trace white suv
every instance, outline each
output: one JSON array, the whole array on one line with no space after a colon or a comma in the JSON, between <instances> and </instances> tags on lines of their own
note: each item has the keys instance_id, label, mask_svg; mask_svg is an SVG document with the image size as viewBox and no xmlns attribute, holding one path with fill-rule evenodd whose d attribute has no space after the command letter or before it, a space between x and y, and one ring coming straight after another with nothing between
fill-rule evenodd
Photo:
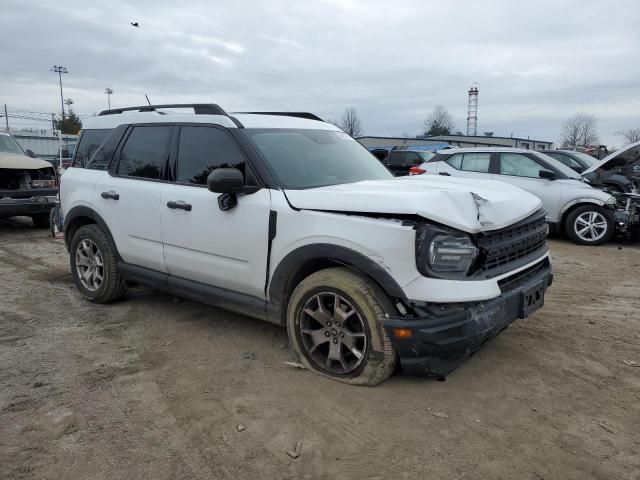
<instances>
[{"instance_id":1,"label":"white suv","mask_svg":"<svg viewBox=\"0 0 640 480\"><path fill-rule=\"evenodd\" d=\"M83 152L83 142L95 141L97 133L111 132L84 166L76 161L61 180L61 213L74 281L82 296L100 304L121 298L129 286L141 284L287 326L293 352L307 368L347 383L373 385L386 380L399 360L403 371L424 376L443 376L517 318L524 318L542 306L552 275L546 239L548 229L539 199L519 189L457 179L448 181L397 179L359 143L334 126L308 113L226 113L216 105L165 105L109 110L87 121L76 150Z\"/></svg>"},{"instance_id":2,"label":"white suv","mask_svg":"<svg viewBox=\"0 0 640 480\"><path fill-rule=\"evenodd\" d=\"M497 186L504 182L523 189L539 197L546 212L547 220L555 231L564 231L571 240L578 244L587 245L600 245L611 239L615 230L615 210L616 200L611 195L584 182L579 174L559 161L541 153L529 150L507 147L501 148L468 148L438 151L435 157L410 171L410 175L434 174L450 177L457 177L495 181Z\"/></svg>"}]
</instances>

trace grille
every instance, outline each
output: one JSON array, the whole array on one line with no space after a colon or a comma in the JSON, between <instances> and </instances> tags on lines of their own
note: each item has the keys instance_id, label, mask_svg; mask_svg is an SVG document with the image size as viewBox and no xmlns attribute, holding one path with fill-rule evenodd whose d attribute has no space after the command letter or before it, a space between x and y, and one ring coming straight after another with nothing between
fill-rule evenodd
<instances>
[{"instance_id":1,"label":"grille","mask_svg":"<svg viewBox=\"0 0 640 480\"><path fill-rule=\"evenodd\" d=\"M539 263L510 276L498 281L498 285L502 293L504 293L515 289L523 285L543 271L549 269L550 265L549 259L545 257L544 261L540 262Z\"/></svg>"},{"instance_id":2,"label":"grille","mask_svg":"<svg viewBox=\"0 0 640 480\"><path fill-rule=\"evenodd\" d=\"M516 267L519 260L525 259L537 252L546 251L546 240L548 233L548 225L543 211L539 211L526 219L507 228L479 235L476 240L481 252L479 272L492 276Z\"/></svg>"}]
</instances>

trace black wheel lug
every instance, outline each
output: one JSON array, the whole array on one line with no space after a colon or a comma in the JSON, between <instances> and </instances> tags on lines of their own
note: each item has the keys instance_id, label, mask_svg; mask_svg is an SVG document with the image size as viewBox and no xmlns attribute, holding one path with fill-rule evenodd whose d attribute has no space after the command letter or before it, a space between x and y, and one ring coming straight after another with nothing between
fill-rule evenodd
<instances>
[{"instance_id":1,"label":"black wheel lug","mask_svg":"<svg viewBox=\"0 0 640 480\"><path fill-rule=\"evenodd\" d=\"M343 339L344 337L344 333L341 332L340 335Z\"/></svg>"},{"instance_id":2,"label":"black wheel lug","mask_svg":"<svg viewBox=\"0 0 640 480\"><path fill-rule=\"evenodd\" d=\"M335 322L336 327L340 327L340 323L339 322Z\"/></svg>"},{"instance_id":3,"label":"black wheel lug","mask_svg":"<svg viewBox=\"0 0 640 480\"><path fill-rule=\"evenodd\" d=\"M336 338L334 338L333 341L334 344L337 344L338 343L338 339Z\"/></svg>"},{"instance_id":4,"label":"black wheel lug","mask_svg":"<svg viewBox=\"0 0 640 480\"><path fill-rule=\"evenodd\" d=\"M326 324L329 328L331 326L331 322L329 321L327 321Z\"/></svg>"},{"instance_id":5,"label":"black wheel lug","mask_svg":"<svg viewBox=\"0 0 640 480\"><path fill-rule=\"evenodd\" d=\"M325 336L328 337L332 334L328 331L325 331Z\"/></svg>"}]
</instances>

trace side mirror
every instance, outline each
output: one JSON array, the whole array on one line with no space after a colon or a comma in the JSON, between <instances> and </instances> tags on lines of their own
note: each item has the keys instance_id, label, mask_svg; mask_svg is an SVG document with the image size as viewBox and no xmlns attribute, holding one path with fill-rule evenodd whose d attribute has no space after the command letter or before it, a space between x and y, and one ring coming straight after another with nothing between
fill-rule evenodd
<instances>
[{"instance_id":1,"label":"side mirror","mask_svg":"<svg viewBox=\"0 0 640 480\"><path fill-rule=\"evenodd\" d=\"M207 178L207 187L211 192L225 194L232 194L244 185L244 178L242 174L238 169L232 168L219 168L212 171Z\"/></svg>"},{"instance_id":2,"label":"side mirror","mask_svg":"<svg viewBox=\"0 0 640 480\"><path fill-rule=\"evenodd\" d=\"M558 178L557 177L556 173L548 170L540 170L539 173L539 177L544 179L551 180L555 180Z\"/></svg>"},{"instance_id":3,"label":"side mirror","mask_svg":"<svg viewBox=\"0 0 640 480\"><path fill-rule=\"evenodd\" d=\"M218 203L220 210L225 211L230 210L238 204L237 195L242 194L252 194L261 189L257 186L245 186L244 177L240 170L233 168L218 168L210 173L207 178L207 188L212 192L221 194L218 198Z\"/></svg>"},{"instance_id":4,"label":"side mirror","mask_svg":"<svg viewBox=\"0 0 640 480\"><path fill-rule=\"evenodd\" d=\"M25 152L28 157L33 158L37 158L37 156L32 150L28 149Z\"/></svg>"}]
</instances>

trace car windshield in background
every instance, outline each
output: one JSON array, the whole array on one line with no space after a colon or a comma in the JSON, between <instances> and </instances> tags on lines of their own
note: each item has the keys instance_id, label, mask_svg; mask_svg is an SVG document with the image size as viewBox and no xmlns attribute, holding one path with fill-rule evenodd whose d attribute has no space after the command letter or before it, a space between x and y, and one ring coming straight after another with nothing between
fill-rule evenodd
<instances>
[{"instance_id":1,"label":"car windshield in background","mask_svg":"<svg viewBox=\"0 0 640 480\"><path fill-rule=\"evenodd\" d=\"M245 132L253 141L278 178L286 188L301 189L370 180L393 179L393 175L368 151L359 143L348 135L340 131L293 129L246 129Z\"/></svg>"},{"instance_id":2,"label":"car windshield in background","mask_svg":"<svg viewBox=\"0 0 640 480\"><path fill-rule=\"evenodd\" d=\"M599 160L589 155L582 152L572 151L571 154L585 163L586 166L589 167L593 166L599 163Z\"/></svg>"},{"instance_id":3,"label":"car windshield in background","mask_svg":"<svg viewBox=\"0 0 640 480\"><path fill-rule=\"evenodd\" d=\"M8 135L0 135L0 153L12 153L16 154L25 155L22 149L15 139Z\"/></svg>"},{"instance_id":4,"label":"car windshield in background","mask_svg":"<svg viewBox=\"0 0 640 480\"><path fill-rule=\"evenodd\" d=\"M435 157L435 153L431 151L416 151L415 153L419 156L426 162L430 160Z\"/></svg>"},{"instance_id":5,"label":"car windshield in background","mask_svg":"<svg viewBox=\"0 0 640 480\"><path fill-rule=\"evenodd\" d=\"M550 164L557 170L569 178L574 179L581 180L582 176L575 171L558 160L548 155L541 153L533 152L540 157L546 162Z\"/></svg>"}]
</instances>

